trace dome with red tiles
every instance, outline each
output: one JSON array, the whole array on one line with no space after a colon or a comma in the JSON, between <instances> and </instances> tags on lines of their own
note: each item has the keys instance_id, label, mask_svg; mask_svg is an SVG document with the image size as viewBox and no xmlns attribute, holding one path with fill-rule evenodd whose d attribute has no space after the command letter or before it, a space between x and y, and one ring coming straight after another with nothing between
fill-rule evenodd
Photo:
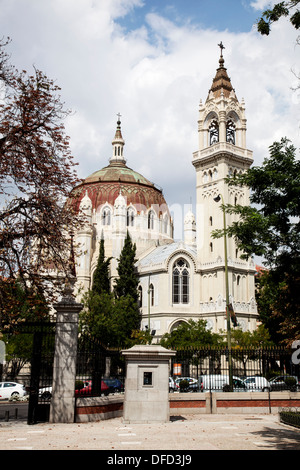
<instances>
[{"instance_id":1,"label":"dome with red tiles","mask_svg":"<svg viewBox=\"0 0 300 470\"><path fill-rule=\"evenodd\" d=\"M82 198L88 195L92 203L92 209L97 211L102 206L107 203L113 206L117 197L121 193L126 200L128 206L132 204L138 213L142 211L146 212L152 206L159 216L163 212L169 213L167 204L163 195L162 190L139 173L128 167L123 156L123 148L125 144L121 132L120 121L118 121L115 137L112 142L113 148L113 154L108 166L96 171L82 181L83 182L73 190L72 197L75 196L76 206L78 209Z\"/></svg>"}]
</instances>

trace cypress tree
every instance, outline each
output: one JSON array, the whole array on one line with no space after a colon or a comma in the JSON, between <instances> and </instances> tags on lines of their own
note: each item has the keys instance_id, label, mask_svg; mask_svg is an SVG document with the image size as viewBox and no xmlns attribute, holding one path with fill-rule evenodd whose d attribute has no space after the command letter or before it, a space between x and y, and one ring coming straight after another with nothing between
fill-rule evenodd
<instances>
[{"instance_id":1,"label":"cypress tree","mask_svg":"<svg viewBox=\"0 0 300 470\"><path fill-rule=\"evenodd\" d=\"M136 253L136 245L132 243L128 230L122 251L118 260L118 267L117 269L119 277L115 280L115 284L114 289L116 297L119 298L126 296L130 296L136 303L138 299L138 293L137 289L138 285L138 279L136 270L135 265L136 261L137 261L135 257Z\"/></svg>"},{"instance_id":2,"label":"cypress tree","mask_svg":"<svg viewBox=\"0 0 300 470\"><path fill-rule=\"evenodd\" d=\"M93 279L92 292L95 294L110 293L110 282L109 269L111 257L106 260L105 259L104 240L105 239L101 238L99 250L99 255L96 269L94 273Z\"/></svg>"}]
</instances>

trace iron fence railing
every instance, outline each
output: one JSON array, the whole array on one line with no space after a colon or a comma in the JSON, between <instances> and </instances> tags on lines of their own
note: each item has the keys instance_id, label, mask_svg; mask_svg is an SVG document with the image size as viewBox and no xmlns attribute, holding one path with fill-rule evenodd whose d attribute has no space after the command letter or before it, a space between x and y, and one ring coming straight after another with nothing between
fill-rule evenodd
<instances>
[{"instance_id":1,"label":"iron fence railing","mask_svg":"<svg viewBox=\"0 0 300 470\"><path fill-rule=\"evenodd\" d=\"M120 351L108 349L96 341L87 336L82 335L78 340L77 363L76 372L75 397L90 396L95 396L108 395L114 393L119 393L124 391L125 375L125 364L124 359Z\"/></svg>"},{"instance_id":2,"label":"iron fence railing","mask_svg":"<svg viewBox=\"0 0 300 470\"><path fill-rule=\"evenodd\" d=\"M176 349L176 355L170 360L169 385L170 392L176 391L181 392L203 392L212 390L221 391L276 391L283 390L300 391L300 385L299 381L300 375L299 365L293 363L292 357L293 351L285 348L232 348L230 358L228 349L210 348L186 348ZM88 338L83 337L79 339L77 362L76 385L76 396L89 395L94 396L124 391L126 370L124 358L120 350L110 350L105 348L100 344ZM231 390L228 388L229 382L229 359L231 359L233 381Z\"/></svg>"},{"instance_id":3,"label":"iron fence railing","mask_svg":"<svg viewBox=\"0 0 300 470\"><path fill-rule=\"evenodd\" d=\"M208 390L229 391L229 374L233 375L233 389L237 391L262 390L276 391L281 390L288 390L295 391L300 390L299 377L299 365L293 363L292 358L293 351L285 348L232 348L230 352L226 349L210 348L183 348L177 350L171 362L170 375L173 378L173 390L197 391L199 392ZM230 373L228 363L232 364ZM179 385L185 379L184 384Z\"/></svg>"}]
</instances>

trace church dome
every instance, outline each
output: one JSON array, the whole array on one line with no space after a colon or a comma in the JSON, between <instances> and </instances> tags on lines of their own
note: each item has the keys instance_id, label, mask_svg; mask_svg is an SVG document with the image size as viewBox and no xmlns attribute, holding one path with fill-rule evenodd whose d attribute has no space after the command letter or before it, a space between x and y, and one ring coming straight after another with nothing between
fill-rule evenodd
<instances>
[{"instance_id":1,"label":"church dome","mask_svg":"<svg viewBox=\"0 0 300 470\"><path fill-rule=\"evenodd\" d=\"M115 136L112 142L113 148L113 153L108 166L96 171L83 180L84 181L72 191L72 197L75 197L76 210L78 210L82 199L88 195L92 205L92 209L99 210L101 206L107 203L113 206L120 193L126 199L127 206L133 205L138 213L142 211L145 212L152 207L156 211L158 216L162 213L169 212L167 204L164 198L162 190L139 173L128 167L123 156L123 148L125 143L122 137L121 130L120 121L118 120Z\"/></svg>"}]
</instances>

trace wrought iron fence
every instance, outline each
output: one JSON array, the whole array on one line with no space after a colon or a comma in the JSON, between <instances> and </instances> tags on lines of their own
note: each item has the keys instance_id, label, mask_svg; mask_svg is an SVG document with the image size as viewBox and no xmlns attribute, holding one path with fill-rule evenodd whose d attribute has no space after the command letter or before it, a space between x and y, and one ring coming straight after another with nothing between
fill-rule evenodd
<instances>
[{"instance_id":1,"label":"wrought iron fence","mask_svg":"<svg viewBox=\"0 0 300 470\"><path fill-rule=\"evenodd\" d=\"M27 396L21 398L27 399L29 405L26 409L28 424L32 424L38 421L47 421L49 413L49 400L45 401L46 396L42 395L42 390L50 390L51 396L55 337L55 323L49 322L25 322L8 326L3 329L7 348L6 361L5 366L2 371L2 381L13 382L17 382L23 384L27 392ZM21 403L19 407L14 406L14 413L10 413L10 416L20 417ZM5 409L5 420L7 418L9 409Z\"/></svg>"},{"instance_id":2,"label":"wrought iron fence","mask_svg":"<svg viewBox=\"0 0 300 470\"><path fill-rule=\"evenodd\" d=\"M279 391L283 390L300 391L299 379L300 375L299 365L292 363L292 350L281 348L231 348L231 358L228 349L208 348L183 348L176 350L176 354L170 361L170 375L169 390L180 392L231 391ZM76 396L98 396L124 391L126 370L124 358L119 350L110 350L105 348L100 344L84 336L79 339L78 350L76 382ZM229 359L232 363L232 388L229 388Z\"/></svg>"},{"instance_id":3,"label":"wrought iron fence","mask_svg":"<svg viewBox=\"0 0 300 470\"><path fill-rule=\"evenodd\" d=\"M85 335L81 335L78 340L77 363L76 373L75 394L76 397L89 396L95 396L108 395L114 393L124 392L125 366L124 359L119 350L113 350L105 348L100 342L96 341Z\"/></svg>"},{"instance_id":4,"label":"wrought iron fence","mask_svg":"<svg viewBox=\"0 0 300 470\"><path fill-rule=\"evenodd\" d=\"M284 348L231 348L231 355L228 349L199 348L201 349L186 348L178 349L176 355L172 358L170 371L170 375L173 379L173 391L196 391L200 392L208 390L229 391L229 374L233 376L233 390L240 391L288 390L295 391L300 390L299 377L299 365L292 363L292 351ZM229 372L229 364L231 364L231 368Z\"/></svg>"}]
</instances>

